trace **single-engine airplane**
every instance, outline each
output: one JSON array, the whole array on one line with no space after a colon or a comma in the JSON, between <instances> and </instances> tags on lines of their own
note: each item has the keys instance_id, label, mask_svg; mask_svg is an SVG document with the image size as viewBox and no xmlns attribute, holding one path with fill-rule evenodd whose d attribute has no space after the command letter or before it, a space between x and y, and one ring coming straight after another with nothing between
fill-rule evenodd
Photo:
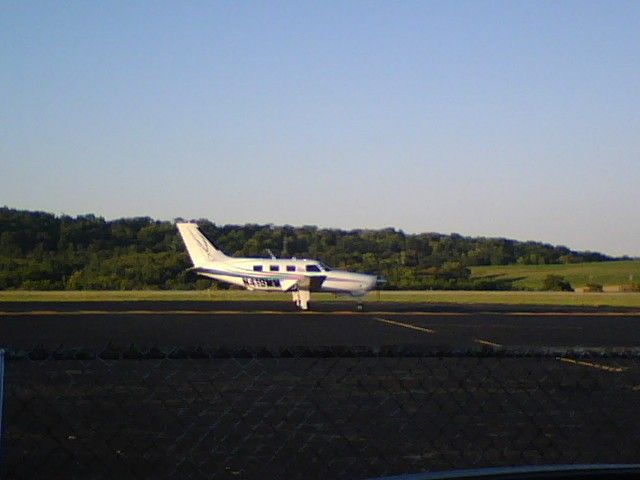
<instances>
[{"instance_id":1,"label":"single-engine airplane","mask_svg":"<svg viewBox=\"0 0 640 480\"><path fill-rule=\"evenodd\" d=\"M242 258L230 257L214 247L194 223L177 223L177 227L193 264L191 270L199 275L246 288L250 290L291 292L296 306L303 310L308 310L311 292L328 292L356 296L363 296L375 287L378 281L377 276L330 269L320 261L294 258L281 259L275 258Z\"/></svg>"}]
</instances>

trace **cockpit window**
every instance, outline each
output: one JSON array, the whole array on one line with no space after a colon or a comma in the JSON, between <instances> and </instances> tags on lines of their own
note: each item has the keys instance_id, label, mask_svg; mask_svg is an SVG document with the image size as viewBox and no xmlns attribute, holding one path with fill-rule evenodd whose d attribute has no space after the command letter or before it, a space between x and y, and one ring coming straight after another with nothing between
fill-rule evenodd
<instances>
[{"instance_id":1,"label":"cockpit window","mask_svg":"<svg viewBox=\"0 0 640 480\"><path fill-rule=\"evenodd\" d=\"M318 265L312 264L308 265L306 265L306 271L309 272L319 272L321 271Z\"/></svg>"}]
</instances>

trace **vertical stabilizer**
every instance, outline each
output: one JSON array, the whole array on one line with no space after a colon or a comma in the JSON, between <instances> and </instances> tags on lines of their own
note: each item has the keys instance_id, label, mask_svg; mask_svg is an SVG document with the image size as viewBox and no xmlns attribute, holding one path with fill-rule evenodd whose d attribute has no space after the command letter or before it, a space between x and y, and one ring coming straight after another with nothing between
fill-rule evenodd
<instances>
[{"instance_id":1,"label":"vertical stabilizer","mask_svg":"<svg viewBox=\"0 0 640 480\"><path fill-rule=\"evenodd\" d=\"M214 247L198 228L197 224L191 223L176 223L177 227L194 266L202 266L210 262L223 261L229 258L223 253Z\"/></svg>"}]
</instances>

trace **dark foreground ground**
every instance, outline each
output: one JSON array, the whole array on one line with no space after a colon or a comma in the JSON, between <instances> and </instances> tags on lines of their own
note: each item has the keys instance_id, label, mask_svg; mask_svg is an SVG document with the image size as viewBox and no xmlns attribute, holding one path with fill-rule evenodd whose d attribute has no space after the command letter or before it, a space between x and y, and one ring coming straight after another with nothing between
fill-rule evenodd
<instances>
[{"instance_id":1,"label":"dark foreground ground","mask_svg":"<svg viewBox=\"0 0 640 480\"><path fill-rule=\"evenodd\" d=\"M344 304L325 305L319 313L277 312L278 305L253 303L215 306L203 302L89 304L0 304L0 344L9 350L5 382L5 407L0 458L1 478L319 478L360 479L388 474L501 465L640 462L640 328L640 317L629 311L519 309L428 307L382 305L363 313L350 312ZM160 351L160 355L139 356L134 359L101 355L106 350L130 350L133 343L137 352ZM220 352L226 346L225 355L177 356L171 352ZM85 354L72 359L75 349L84 349Z\"/></svg>"}]
</instances>

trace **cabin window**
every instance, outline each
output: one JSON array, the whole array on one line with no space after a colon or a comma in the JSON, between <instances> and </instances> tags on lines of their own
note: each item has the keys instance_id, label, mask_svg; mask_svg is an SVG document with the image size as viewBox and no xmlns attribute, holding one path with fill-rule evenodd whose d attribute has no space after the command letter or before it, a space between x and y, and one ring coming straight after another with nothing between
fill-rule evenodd
<instances>
[{"instance_id":1,"label":"cabin window","mask_svg":"<svg viewBox=\"0 0 640 480\"><path fill-rule=\"evenodd\" d=\"M254 271L258 271L259 272L263 270L263 269L262 265L254 265L253 268Z\"/></svg>"},{"instance_id":2,"label":"cabin window","mask_svg":"<svg viewBox=\"0 0 640 480\"><path fill-rule=\"evenodd\" d=\"M306 271L309 272L320 272L320 269L318 265L312 264L310 265L306 265Z\"/></svg>"},{"instance_id":3,"label":"cabin window","mask_svg":"<svg viewBox=\"0 0 640 480\"><path fill-rule=\"evenodd\" d=\"M279 270L279 266L277 265L270 265L269 270L273 272L278 272Z\"/></svg>"},{"instance_id":4,"label":"cabin window","mask_svg":"<svg viewBox=\"0 0 640 480\"><path fill-rule=\"evenodd\" d=\"M287 265L286 268L287 272L295 272L296 270L296 269L295 265Z\"/></svg>"}]
</instances>

